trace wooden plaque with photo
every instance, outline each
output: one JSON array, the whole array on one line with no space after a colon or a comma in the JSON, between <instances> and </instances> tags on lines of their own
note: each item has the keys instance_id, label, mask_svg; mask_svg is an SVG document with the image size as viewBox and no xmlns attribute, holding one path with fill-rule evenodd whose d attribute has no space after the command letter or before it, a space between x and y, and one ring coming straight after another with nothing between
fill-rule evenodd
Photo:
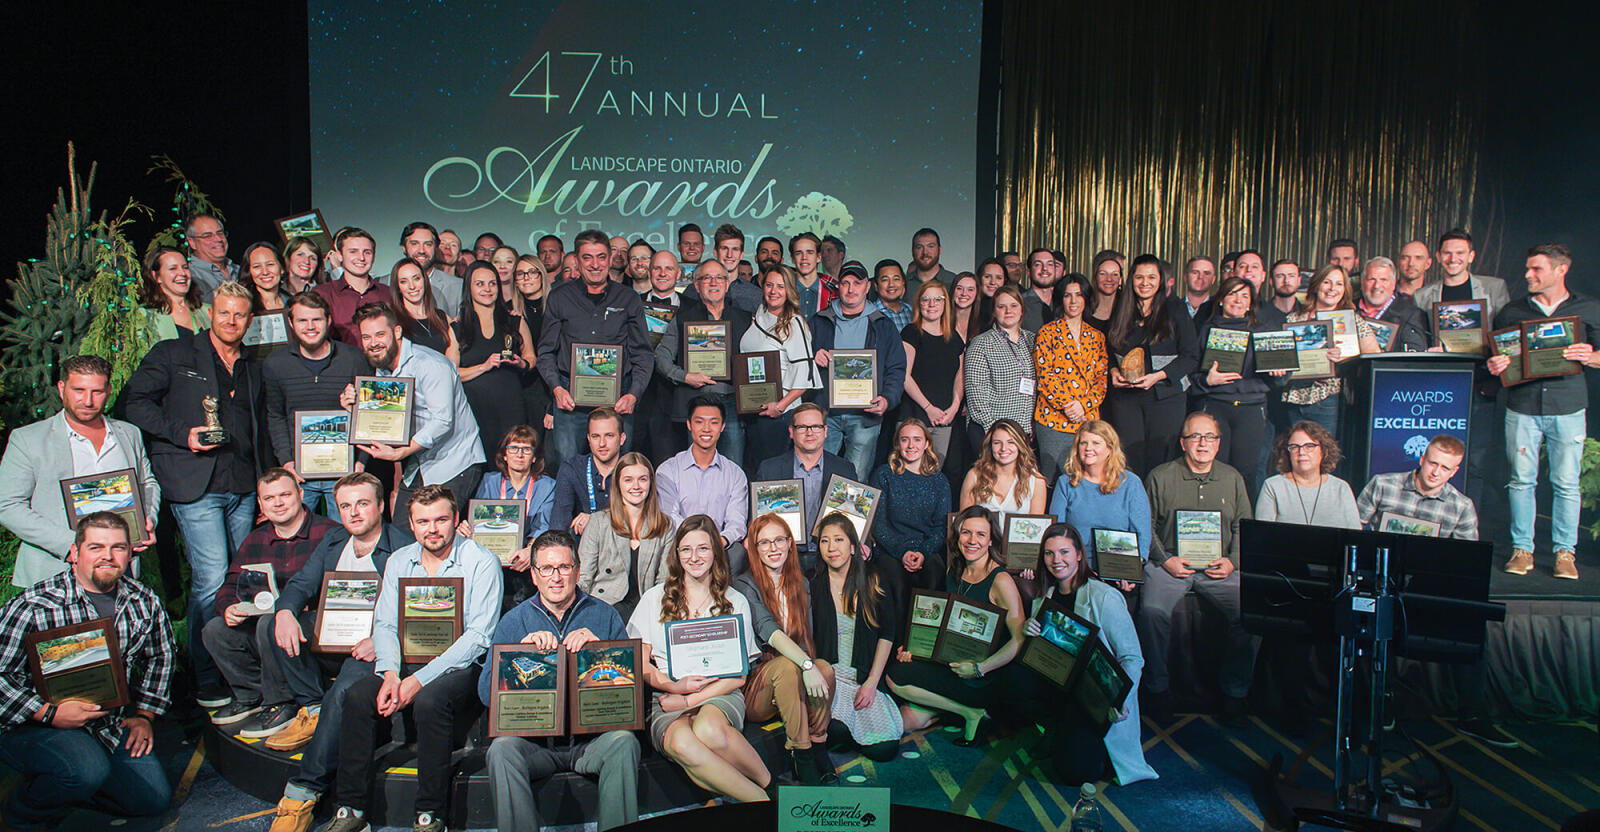
<instances>
[{"instance_id":1,"label":"wooden plaque with photo","mask_svg":"<svg viewBox=\"0 0 1600 832\"><path fill-rule=\"evenodd\" d=\"M1463 300L1439 301L1432 305L1432 320L1435 339L1445 352L1462 354L1485 355L1488 351L1488 320L1487 301L1482 298Z\"/></svg>"},{"instance_id":2,"label":"wooden plaque with photo","mask_svg":"<svg viewBox=\"0 0 1600 832\"><path fill-rule=\"evenodd\" d=\"M1563 317L1528 320L1521 323L1523 353L1522 376L1526 380L1577 374L1582 372L1582 364L1562 357L1565 348L1578 342L1584 325L1578 316Z\"/></svg>"},{"instance_id":3,"label":"wooden plaque with photo","mask_svg":"<svg viewBox=\"0 0 1600 832\"><path fill-rule=\"evenodd\" d=\"M1296 342L1298 368L1287 376L1293 380L1313 380L1333 377L1334 365L1329 352L1333 345L1332 326L1328 321L1311 320L1285 324L1285 330L1293 334Z\"/></svg>"},{"instance_id":4,"label":"wooden plaque with photo","mask_svg":"<svg viewBox=\"0 0 1600 832\"><path fill-rule=\"evenodd\" d=\"M68 524L75 532L83 517L99 511L111 511L122 517L129 526L130 540L135 545L146 538L143 486L132 467L103 474L96 474L60 480L60 485Z\"/></svg>"},{"instance_id":5,"label":"wooden plaque with photo","mask_svg":"<svg viewBox=\"0 0 1600 832\"><path fill-rule=\"evenodd\" d=\"M1299 370L1298 350L1295 335L1287 330L1253 332L1251 336L1255 354L1255 366L1258 371L1265 372L1282 370L1289 371Z\"/></svg>"},{"instance_id":6,"label":"wooden plaque with photo","mask_svg":"<svg viewBox=\"0 0 1600 832\"><path fill-rule=\"evenodd\" d=\"M594 734L612 730L641 730L646 727L648 712L646 707L642 641L638 639L594 641L575 651L568 651L568 677L571 688L567 703L569 732L574 735Z\"/></svg>"},{"instance_id":7,"label":"wooden plaque with photo","mask_svg":"<svg viewBox=\"0 0 1600 832\"><path fill-rule=\"evenodd\" d=\"M913 588L911 594L908 611L905 649L916 659L931 660L948 615L951 596L943 592L918 588Z\"/></svg>"},{"instance_id":8,"label":"wooden plaque with photo","mask_svg":"<svg viewBox=\"0 0 1600 832\"><path fill-rule=\"evenodd\" d=\"M488 736L548 737L565 735L567 731L567 660L562 647L553 652L545 652L525 643L492 644L489 659L490 667Z\"/></svg>"},{"instance_id":9,"label":"wooden plaque with photo","mask_svg":"<svg viewBox=\"0 0 1600 832\"><path fill-rule=\"evenodd\" d=\"M47 702L57 704L69 700L88 702L109 710L131 702L118 638L113 619L107 617L24 634L23 645L35 690Z\"/></svg>"},{"instance_id":10,"label":"wooden plaque with photo","mask_svg":"<svg viewBox=\"0 0 1600 832\"><path fill-rule=\"evenodd\" d=\"M643 308L644 319L651 348L656 348L675 318L678 308L670 304L660 303L644 303Z\"/></svg>"},{"instance_id":11,"label":"wooden plaque with photo","mask_svg":"<svg viewBox=\"0 0 1600 832\"><path fill-rule=\"evenodd\" d=\"M573 343L570 352L570 392L577 407L589 408L613 405L621 396L620 381L621 347L612 345Z\"/></svg>"},{"instance_id":12,"label":"wooden plaque with photo","mask_svg":"<svg viewBox=\"0 0 1600 832\"><path fill-rule=\"evenodd\" d=\"M257 361L262 360L272 352L291 343L287 310L259 311L252 316L251 321L244 334L241 344L246 354Z\"/></svg>"},{"instance_id":13,"label":"wooden plaque with photo","mask_svg":"<svg viewBox=\"0 0 1600 832\"><path fill-rule=\"evenodd\" d=\"M523 546L523 534L527 504L524 500L474 499L468 501L467 518L472 530L472 539L497 557L503 566L509 566L515 554Z\"/></svg>"},{"instance_id":14,"label":"wooden plaque with photo","mask_svg":"<svg viewBox=\"0 0 1600 832\"><path fill-rule=\"evenodd\" d=\"M1010 634L1005 624L1005 609L958 595L951 595L945 622L933 651L932 660L946 664L961 661L979 661L991 655Z\"/></svg>"},{"instance_id":15,"label":"wooden plaque with photo","mask_svg":"<svg viewBox=\"0 0 1600 832\"><path fill-rule=\"evenodd\" d=\"M355 459L354 448L350 443L351 427L350 412L342 410L307 410L292 412L295 471L305 480L337 479L353 472Z\"/></svg>"},{"instance_id":16,"label":"wooden plaque with photo","mask_svg":"<svg viewBox=\"0 0 1600 832\"><path fill-rule=\"evenodd\" d=\"M880 371L877 352L873 350L831 350L827 372L830 409L863 409L870 406L879 395L880 383Z\"/></svg>"},{"instance_id":17,"label":"wooden plaque with photo","mask_svg":"<svg viewBox=\"0 0 1600 832\"><path fill-rule=\"evenodd\" d=\"M750 519L769 513L776 514L787 525L796 546L806 543L809 538L804 516L805 511L803 482L799 479L778 480L750 482Z\"/></svg>"},{"instance_id":18,"label":"wooden plaque with photo","mask_svg":"<svg viewBox=\"0 0 1600 832\"><path fill-rule=\"evenodd\" d=\"M308 237L317 245L320 253L326 255L333 250L333 240L327 225L319 209L312 209L275 220L274 226L279 235L281 243L287 244L290 239L299 236Z\"/></svg>"},{"instance_id":19,"label":"wooden plaque with photo","mask_svg":"<svg viewBox=\"0 0 1600 832\"><path fill-rule=\"evenodd\" d=\"M353 380L356 395L351 410L350 439L351 444L406 445L411 441L416 398L414 379L405 377L356 376Z\"/></svg>"},{"instance_id":20,"label":"wooden plaque with photo","mask_svg":"<svg viewBox=\"0 0 1600 832\"><path fill-rule=\"evenodd\" d=\"M1083 670L1075 690L1076 696L1084 711L1099 725L1108 726L1115 721L1119 712L1133 689L1133 682L1116 658L1098 637L1089 642L1082 658Z\"/></svg>"},{"instance_id":21,"label":"wooden plaque with photo","mask_svg":"<svg viewBox=\"0 0 1600 832\"><path fill-rule=\"evenodd\" d=\"M1003 559L1007 570L1034 569L1038 562L1040 547L1045 532L1057 519L1052 515L1006 514L1003 532Z\"/></svg>"},{"instance_id":22,"label":"wooden plaque with photo","mask_svg":"<svg viewBox=\"0 0 1600 832\"><path fill-rule=\"evenodd\" d=\"M344 572L332 571L324 574L314 626L308 640L314 652L348 655L353 648L372 634L377 599L381 586L381 578L377 572Z\"/></svg>"},{"instance_id":23,"label":"wooden plaque with photo","mask_svg":"<svg viewBox=\"0 0 1600 832\"><path fill-rule=\"evenodd\" d=\"M464 579L459 577L449 578L425 578L400 578L398 582L399 602L398 634L404 664L425 663L445 652L464 632Z\"/></svg>"},{"instance_id":24,"label":"wooden plaque with photo","mask_svg":"<svg viewBox=\"0 0 1600 832\"><path fill-rule=\"evenodd\" d=\"M1093 528L1090 533L1090 548L1093 553L1096 573L1103 580L1119 580L1141 583L1144 578L1143 560L1140 554L1138 535L1134 531Z\"/></svg>"},{"instance_id":25,"label":"wooden plaque with photo","mask_svg":"<svg viewBox=\"0 0 1600 832\"><path fill-rule=\"evenodd\" d=\"M681 348L682 365L686 373L700 373L716 381L729 381L731 377L730 357L732 352L730 345L730 323L725 321L685 321L682 325L683 342Z\"/></svg>"},{"instance_id":26,"label":"wooden plaque with photo","mask_svg":"<svg viewBox=\"0 0 1600 832\"><path fill-rule=\"evenodd\" d=\"M1044 600L1035 618L1040 628L1040 635L1026 639L1018 658L1023 665L1032 669L1063 690L1070 688L1081 672L1083 655L1091 643L1098 640L1098 626L1078 616L1053 596Z\"/></svg>"},{"instance_id":27,"label":"wooden plaque with photo","mask_svg":"<svg viewBox=\"0 0 1600 832\"><path fill-rule=\"evenodd\" d=\"M825 486L817 517L813 523L812 534L817 535L822 520L832 513L838 512L846 516L855 528L860 542L864 543L868 541L881 496L881 490L835 474L829 480Z\"/></svg>"},{"instance_id":28,"label":"wooden plaque with photo","mask_svg":"<svg viewBox=\"0 0 1600 832\"><path fill-rule=\"evenodd\" d=\"M1331 343L1339 348L1341 362L1354 358L1360 354L1359 338L1357 328L1358 313L1353 309L1322 310L1315 313L1315 319L1331 323Z\"/></svg>"},{"instance_id":29,"label":"wooden plaque with photo","mask_svg":"<svg viewBox=\"0 0 1600 832\"><path fill-rule=\"evenodd\" d=\"M1220 373L1238 373L1242 372L1251 337L1250 331L1213 327L1208 332L1200 367L1202 373L1207 372L1215 365Z\"/></svg>"},{"instance_id":30,"label":"wooden plaque with photo","mask_svg":"<svg viewBox=\"0 0 1600 832\"><path fill-rule=\"evenodd\" d=\"M1498 377L1502 386L1514 386L1524 381L1522 356L1523 350L1522 330L1520 326L1513 326L1490 333L1490 339L1492 355L1506 356L1511 361Z\"/></svg>"},{"instance_id":31,"label":"wooden plaque with photo","mask_svg":"<svg viewBox=\"0 0 1600 832\"><path fill-rule=\"evenodd\" d=\"M1400 327L1398 324L1366 317L1358 317L1358 334L1371 337L1377 346L1379 353L1387 353L1393 351Z\"/></svg>"},{"instance_id":32,"label":"wooden plaque with photo","mask_svg":"<svg viewBox=\"0 0 1600 832\"><path fill-rule=\"evenodd\" d=\"M1437 537L1441 527L1439 523L1420 519L1392 512L1382 512L1379 518L1378 531L1389 533L1394 533L1430 537Z\"/></svg>"},{"instance_id":33,"label":"wooden plaque with photo","mask_svg":"<svg viewBox=\"0 0 1600 832\"><path fill-rule=\"evenodd\" d=\"M1175 529L1177 556L1188 561L1191 567L1197 571L1206 569L1226 555L1223 551L1222 516L1220 511L1208 510L1180 510L1175 511Z\"/></svg>"},{"instance_id":34,"label":"wooden plaque with photo","mask_svg":"<svg viewBox=\"0 0 1600 832\"><path fill-rule=\"evenodd\" d=\"M757 413L767 404L778 401L783 396L782 379L777 351L758 352L737 354L734 366L734 377L737 412L743 414Z\"/></svg>"}]
</instances>

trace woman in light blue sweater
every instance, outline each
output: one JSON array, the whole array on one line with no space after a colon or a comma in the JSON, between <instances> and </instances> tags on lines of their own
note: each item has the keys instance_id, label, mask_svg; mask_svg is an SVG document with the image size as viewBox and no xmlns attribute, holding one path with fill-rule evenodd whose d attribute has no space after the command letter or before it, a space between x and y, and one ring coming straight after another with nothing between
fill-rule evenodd
<instances>
[{"instance_id":1,"label":"woman in light blue sweater","mask_svg":"<svg viewBox=\"0 0 1600 832\"><path fill-rule=\"evenodd\" d=\"M1132 532L1137 535L1141 560L1147 559L1152 531L1149 500L1139 476L1126 469L1126 461L1118 435L1108 422L1092 419L1080 428L1075 446L1054 489L1049 510L1058 520L1072 525L1092 542L1092 530L1097 528ZM1098 567L1092 551L1085 552L1092 566ZM1132 590L1132 584L1121 582L1123 590Z\"/></svg>"}]
</instances>

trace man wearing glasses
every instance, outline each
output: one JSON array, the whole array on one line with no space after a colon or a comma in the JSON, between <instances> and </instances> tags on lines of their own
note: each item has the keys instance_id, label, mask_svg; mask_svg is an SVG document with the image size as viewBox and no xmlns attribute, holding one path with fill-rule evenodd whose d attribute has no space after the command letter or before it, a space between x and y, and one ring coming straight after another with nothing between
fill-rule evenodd
<instances>
[{"instance_id":1,"label":"man wearing glasses","mask_svg":"<svg viewBox=\"0 0 1600 832\"><path fill-rule=\"evenodd\" d=\"M686 297L685 303L657 345L655 352L655 369L674 385L670 418L675 422L686 423L691 415L688 406L691 399L708 398L722 406L724 428L716 447L727 459L742 461L744 457L744 431L730 379L719 381L702 372L688 372L682 364L686 326L691 323L708 322L727 322L729 339L724 343L731 371L734 357L733 346L738 344L751 323L751 314L728 302L729 272L720 262L712 260L699 264L694 271L694 283L699 299L692 302Z\"/></svg>"},{"instance_id":2,"label":"man wearing glasses","mask_svg":"<svg viewBox=\"0 0 1600 832\"><path fill-rule=\"evenodd\" d=\"M1145 665L1142 679L1144 712L1160 722L1172 719L1167 661L1172 610L1187 592L1195 592L1225 615L1228 623L1225 658L1220 669L1220 685L1225 695L1223 718L1230 723L1241 721L1253 671L1256 639L1246 633L1241 620L1240 581L1237 572L1239 523L1251 517L1251 505L1243 477L1235 468L1216 460L1221 430L1214 416L1199 410L1187 416L1179 440L1184 456L1154 468L1146 480L1153 530L1141 601L1135 620L1144 650ZM1220 556L1210 567L1200 570L1179 553L1177 512L1218 512L1220 523Z\"/></svg>"},{"instance_id":3,"label":"man wearing glasses","mask_svg":"<svg viewBox=\"0 0 1600 832\"><path fill-rule=\"evenodd\" d=\"M849 479L857 479L854 466L844 458L824 450L828 432L826 411L815 403L807 402L796 407L792 414L789 432L794 450L764 460L758 467L756 479L761 481L799 479L803 484L804 518L808 528L814 526L820 509L823 490L834 474ZM803 572L809 577L815 573L818 553L815 541L808 539L806 543L796 546Z\"/></svg>"},{"instance_id":4,"label":"man wearing glasses","mask_svg":"<svg viewBox=\"0 0 1600 832\"><path fill-rule=\"evenodd\" d=\"M636 821L638 817L638 766L641 745L631 731L614 730L580 740L569 737L539 739L504 736L494 739L487 751L486 760L498 829L541 829L534 784L562 771L571 771L598 777L597 824L600 831ZM492 643L526 643L541 651L578 650L591 642L628 639L626 628L619 614L609 605L577 588L577 541L570 533L558 529L543 533L533 542L532 571L537 593L506 613L495 629ZM490 703L493 667L486 663L478 680L478 696L486 707Z\"/></svg>"},{"instance_id":5,"label":"man wearing glasses","mask_svg":"<svg viewBox=\"0 0 1600 832\"><path fill-rule=\"evenodd\" d=\"M228 240L222 223L215 217L209 214L197 214L185 224L184 233L191 255L189 261L191 279L200 288L203 302L209 304L216 289L224 282L237 281L240 275L240 266L229 259L227 254Z\"/></svg>"}]
</instances>

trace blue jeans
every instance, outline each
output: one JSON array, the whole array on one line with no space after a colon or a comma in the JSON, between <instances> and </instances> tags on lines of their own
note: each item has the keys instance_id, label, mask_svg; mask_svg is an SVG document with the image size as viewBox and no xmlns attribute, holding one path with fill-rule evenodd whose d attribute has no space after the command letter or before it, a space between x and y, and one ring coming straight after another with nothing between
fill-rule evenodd
<instances>
[{"instance_id":1,"label":"blue jeans","mask_svg":"<svg viewBox=\"0 0 1600 832\"><path fill-rule=\"evenodd\" d=\"M113 753L87 731L51 728L32 722L0 731L0 761L21 773L22 779L4 800L3 820L17 828L47 828L56 817L74 805L88 803L98 809L118 816L133 817L156 815L166 810L171 800L171 787L159 758L153 751L135 759L121 743Z\"/></svg>"},{"instance_id":2,"label":"blue jeans","mask_svg":"<svg viewBox=\"0 0 1600 832\"><path fill-rule=\"evenodd\" d=\"M357 660L353 657L345 660L336 679L323 695L316 729L310 742L303 751L299 772L287 782L284 795L295 800L316 800L332 783L331 777L338 761L343 706L346 692L358 682L374 674L374 663Z\"/></svg>"},{"instance_id":3,"label":"blue jeans","mask_svg":"<svg viewBox=\"0 0 1600 832\"><path fill-rule=\"evenodd\" d=\"M301 483L303 503L309 511L316 512L320 503L322 514L330 519L339 520L339 513L334 498L333 488L337 480L326 479L322 480L307 480Z\"/></svg>"},{"instance_id":4,"label":"blue jeans","mask_svg":"<svg viewBox=\"0 0 1600 832\"><path fill-rule=\"evenodd\" d=\"M1300 421L1310 421L1320 425L1326 429L1337 439L1339 439L1341 394L1336 393L1318 402L1303 405L1290 403L1286 403L1284 408L1288 418L1288 423L1285 428L1291 427ZM1275 464L1275 459L1270 463Z\"/></svg>"},{"instance_id":5,"label":"blue jeans","mask_svg":"<svg viewBox=\"0 0 1600 832\"><path fill-rule=\"evenodd\" d=\"M850 412L835 412L827 417L828 432L824 447L827 452L841 456L853 465L859 482L866 482L870 475L878 436L881 428L881 421L868 415Z\"/></svg>"},{"instance_id":6,"label":"blue jeans","mask_svg":"<svg viewBox=\"0 0 1600 832\"><path fill-rule=\"evenodd\" d=\"M569 412L557 408L553 410L553 425L545 450L547 471L557 471L561 462L589 452L587 442L588 420L591 409L580 408ZM632 433L634 414L623 415L623 431L625 435ZM630 449L630 442L624 441L621 451L626 452Z\"/></svg>"},{"instance_id":7,"label":"blue jeans","mask_svg":"<svg viewBox=\"0 0 1600 832\"><path fill-rule=\"evenodd\" d=\"M1586 427L1586 412L1582 410L1569 414L1542 416L1524 414L1507 409L1505 423L1505 435L1508 463L1511 470L1508 492L1510 508L1510 527L1513 548L1533 552L1536 505L1535 490L1538 478L1540 447L1544 444L1548 456L1553 497L1551 538L1554 550L1575 551L1580 510L1579 472Z\"/></svg>"},{"instance_id":8,"label":"blue jeans","mask_svg":"<svg viewBox=\"0 0 1600 832\"><path fill-rule=\"evenodd\" d=\"M199 692L224 688L221 674L205 647L201 636L205 623L214 617L214 600L224 581L232 553L236 552L253 525L257 504L252 494L207 494L191 503L172 503L171 508L182 535L191 570L187 624L188 636Z\"/></svg>"}]
</instances>

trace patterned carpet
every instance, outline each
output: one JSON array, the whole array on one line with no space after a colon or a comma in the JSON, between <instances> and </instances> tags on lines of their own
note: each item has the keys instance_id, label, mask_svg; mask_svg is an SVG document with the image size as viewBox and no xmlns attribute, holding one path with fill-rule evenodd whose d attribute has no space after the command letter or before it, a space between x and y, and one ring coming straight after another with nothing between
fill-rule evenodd
<instances>
[{"instance_id":1,"label":"patterned carpet","mask_svg":"<svg viewBox=\"0 0 1600 832\"><path fill-rule=\"evenodd\" d=\"M1584 809L1600 807L1600 743L1594 723L1512 723L1504 727L1524 744L1519 749L1498 750L1456 733L1442 719L1404 720L1401 725L1441 759L1459 794L1460 815L1456 830L1557 830L1564 819ZM1209 716L1180 714L1168 726L1145 722L1144 740L1147 756L1162 778L1126 787L1109 786L1103 800L1107 830L1177 831L1261 829L1260 817L1250 787L1276 753L1292 759L1300 748L1267 722L1253 717L1243 729L1227 728ZM895 802L946 809L984 818L1021 830L1066 830L1066 815L1077 793L1045 778L1027 749L1033 735L1000 736L985 747L963 748L952 745L953 729L936 728L908 736L898 759L882 764L835 755L846 783L891 787ZM179 726L166 721L158 739L170 773L179 786L176 807L163 818L114 823L116 830L222 830L226 832L253 832L267 828L274 807L232 788L210 765ZM78 810L56 829L65 832L108 829L105 816ZM1325 746L1305 769L1304 782L1322 786L1331 784L1330 753ZM1386 776L1405 766L1408 761L1394 754L1385 767Z\"/></svg>"}]
</instances>

